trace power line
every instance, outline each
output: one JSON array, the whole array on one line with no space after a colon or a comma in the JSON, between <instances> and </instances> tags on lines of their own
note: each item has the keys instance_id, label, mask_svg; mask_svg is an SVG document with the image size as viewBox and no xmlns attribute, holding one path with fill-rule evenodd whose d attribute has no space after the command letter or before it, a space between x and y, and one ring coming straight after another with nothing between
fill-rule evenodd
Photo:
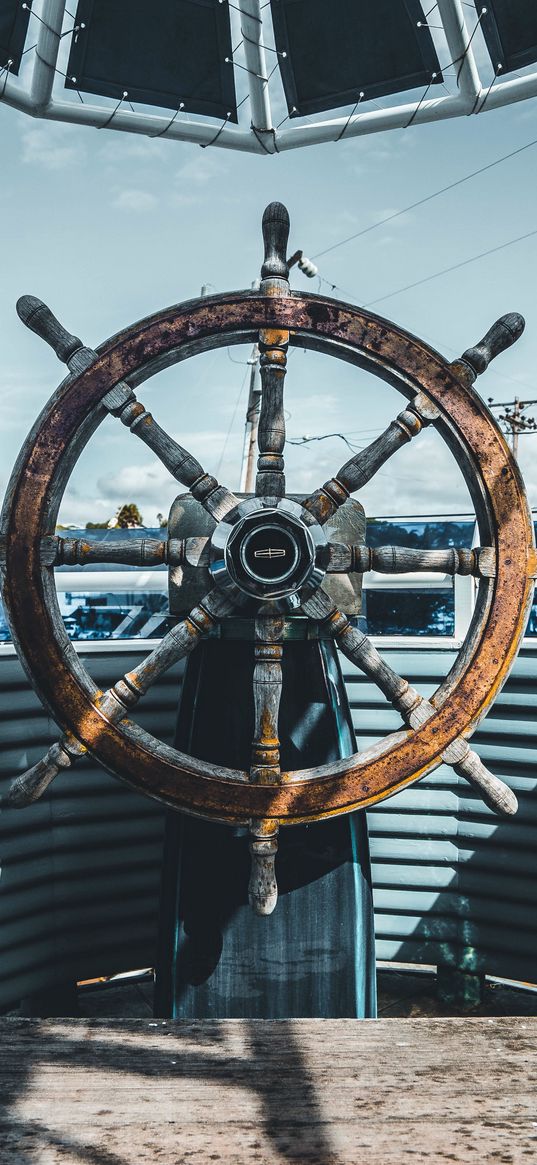
<instances>
[{"instance_id":1,"label":"power line","mask_svg":"<svg viewBox=\"0 0 537 1165\"><path fill-rule=\"evenodd\" d=\"M376 229L429 202L443 194L463 184L521 153L537 144L537 138L513 151L476 170L405 207L366 227L357 232L313 255L313 259L319 258Z\"/></svg>"},{"instance_id":2,"label":"power line","mask_svg":"<svg viewBox=\"0 0 537 1165\"><path fill-rule=\"evenodd\" d=\"M437 278L448 273L462 268L494 253L496 253L524 240L537 235L537 228L531 231L462 261L447 268L432 274L387 294L377 298L362 305L364 307L372 306Z\"/></svg>"}]
</instances>

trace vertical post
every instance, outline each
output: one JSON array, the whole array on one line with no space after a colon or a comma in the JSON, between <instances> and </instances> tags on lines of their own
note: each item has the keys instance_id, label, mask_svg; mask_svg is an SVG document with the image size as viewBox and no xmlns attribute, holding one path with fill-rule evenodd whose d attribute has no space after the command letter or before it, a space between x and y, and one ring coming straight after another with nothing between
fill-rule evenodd
<instances>
[{"instance_id":1,"label":"vertical post","mask_svg":"<svg viewBox=\"0 0 537 1165\"><path fill-rule=\"evenodd\" d=\"M515 396L514 403L512 425L512 450L514 458L518 460L519 423L520 415L522 411L520 399Z\"/></svg>"},{"instance_id":2,"label":"vertical post","mask_svg":"<svg viewBox=\"0 0 537 1165\"><path fill-rule=\"evenodd\" d=\"M254 469L255 449L257 441L261 398L261 388L259 362L259 347L255 344L250 358L251 368L249 392L246 420L240 483L239 488L240 492L252 493L254 484Z\"/></svg>"},{"instance_id":3,"label":"vertical post","mask_svg":"<svg viewBox=\"0 0 537 1165\"><path fill-rule=\"evenodd\" d=\"M64 16L65 0L46 0L42 8L37 41L37 49L33 69L31 85L31 101L34 110L42 112L48 106L51 100L57 61L61 40L61 34Z\"/></svg>"}]
</instances>

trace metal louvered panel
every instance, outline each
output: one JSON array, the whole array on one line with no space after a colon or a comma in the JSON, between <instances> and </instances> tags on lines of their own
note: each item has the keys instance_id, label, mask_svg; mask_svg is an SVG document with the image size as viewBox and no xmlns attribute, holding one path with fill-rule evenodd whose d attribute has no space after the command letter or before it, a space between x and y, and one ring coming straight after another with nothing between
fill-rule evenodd
<instances>
[{"instance_id":1,"label":"metal louvered panel","mask_svg":"<svg viewBox=\"0 0 537 1165\"><path fill-rule=\"evenodd\" d=\"M463 781L444 765L429 777L368 812L372 856L378 959L441 965L532 981L537 979L537 921L534 907L537 883L537 727L534 717L537 653L534 648L523 649L507 685L472 741L486 764L515 790L520 805L518 816L508 821L498 820ZM395 727L395 718L368 683L347 667L346 678L360 746ZM383 652L389 663L427 695L432 693L455 659L452 651L408 650Z\"/></svg>"},{"instance_id":2,"label":"metal louvered panel","mask_svg":"<svg viewBox=\"0 0 537 1165\"><path fill-rule=\"evenodd\" d=\"M59 982L93 977L154 964L163 824L162 807L111 778L97 765L85 760L70 774L59 776L47 798L22 811L4 809L0 817L1 850L0 905L0 1007L7 1007L18 999ZM30 688L16 657L0 660L0 793L6 793L9 777L37 761L58 733ZM149 693L139 720L145 728L168 739L172 738L179 679L172 671L154 692ZM117 652L99 655L89 653L83 661L103 689L132 665L133 656Z\"/></svg>"},{"instance_id":3,"label":"metal louvered panel","mask_svg":"<svg viewBox=\"0 0 537 1165\"><path fill-rule=\"evenodd\" d=\"M516 790L520 803L519 815L508 822L499 821L449 769L444 768L369 812L375 895L378 958L443 965L534 981L537 946L534 900L537 881L537 727L534 721L534 692L537 675L537 647L524 648L507 685L474 740L486 763ZM155 958L163 816L160 805L136 794L87 761L71 773L57 779L48 798L24 811L4 810L0 816L1 851L0 906L0 1008L61 980L88 978L153 964ZM10 776L38 760L57 733L28 685L17 659L0 659L0 776L4 793ZM398 719L371 685L346 663L346 681L360 747L398 726ZM390 664L430 695L453 663L453 651L422 648L383 650ZM179 668L148 693L139 717L144 728L171 740L181 677ZM83 660L101 687L106 687L132 664L134 655L119 651L86 653Z\"/></svg>"}]
</instances>

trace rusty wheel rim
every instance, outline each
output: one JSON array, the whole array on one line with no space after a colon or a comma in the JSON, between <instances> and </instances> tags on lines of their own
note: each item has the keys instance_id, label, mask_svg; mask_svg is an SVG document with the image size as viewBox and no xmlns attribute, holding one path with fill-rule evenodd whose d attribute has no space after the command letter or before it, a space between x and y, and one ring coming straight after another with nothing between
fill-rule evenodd
<instances>
[{"instance_id":1,"label":"rusty wheel rim","mask_svg":"<svg viewBox=\"0 0 537 1165\"><path fill-rule=\"evenodd\" d=\"M6 538L6 574L4 596L18 653L39 695L63 729L72 732L109 771L140 791L187 812L231 823L245 823L254 818L272 819L286 825L351 811L383 799L437 767L443 752L458 736L470 736L505 681L520 644L532 599L536 565L531 518L521 476L503 437L478 395L460 382L449 364L430 347L382 318L332 300L294 293L287 298L273 299L244 293L183 303L140 322L102 345L96 361L84 372L63 382L37 421L12 475L1 522ZM247 772L218 768L167 747L133 723L111 724L92 703L97 691L66 634L52 618L57 602L52 570L41 565L39 549L42 536L53 533L60 501L74 463L105 414L100 399L122 378L135 385L172 363L211 348L255 340L260 328L289 328L293 344L339 357L375 373L409 397L421 389L440 409L439 431L457 457L473 498L482 542L496 547L497 571L495 579L481 580L473 621L455 665L433 698L437 713L418 730L394 733L363 753L313 769L284 773L281 785L271 787L249 784Z\"/></svg>"}]
</instances>

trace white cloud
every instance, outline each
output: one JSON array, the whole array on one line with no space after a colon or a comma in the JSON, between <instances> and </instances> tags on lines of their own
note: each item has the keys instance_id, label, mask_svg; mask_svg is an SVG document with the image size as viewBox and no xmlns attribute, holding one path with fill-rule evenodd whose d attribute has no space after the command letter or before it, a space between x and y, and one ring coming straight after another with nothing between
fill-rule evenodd
<instances>
[{"instance_id":1,"label":"white cloud","mask_svg":"<svg viewBox=\"0 0 537 1165\"><path fill-rule=\"evenodd\" d=\"M165 155L170 146L163 140L147 136L121 134L113 134L113 141L107 141L100 150L102 160L117 165L119 160L126 158L134 158L138 163L146 161L152 164L159 158Z\"/></svg>"},{"instance_id":2,"label":"white cloud","mask_svg":"<svg viewBox=\"0 0 537 1165\"><path fill-rule=\"evenodd\" d=\"M164 494L177 491L177 485L163 465L156 461L147 466L127 465L115 472L103 475L97 479L97 488L102 498L108 499L115 504L133 500L138 504L152 502L160 502Z\"/></svg>"},{"instance_id":3,"label":"white cloud","mask_svg":"<svg viewBox=\"0 0 537 1165\"><path fill-rule=\"evenodd\" d=\"M24 130L22 136L22 163L30 165L36 165L51 171L56 171L79 165L85 161L86 157L85 146L81 143L78 128L44 122Z\"/></svg>"},{"instance_id":4,"label":"white cloud","mask_svg":"<svg viewBox=\"0 0 537 1165\"><path fill-rule=\"evenodd\" d=\"M176 173L176 178L178 182L185 185L194 184L198 186L204 186L221 177L226 172L227 167L221 159L216 158L208 152L200 150L198 154L185 163Z\"/></svg>"},{"instance_id":5,"label":"white cloud","mask_svg":"<svg viewBox=\"0 0 537 1165\"><path fill-rule=\"evenodd\" d=\"M154 208L158 203L157 197L149 191L137 189L124 189L117 193L113 200L113 206L121 210L137 212L145 212Z\"/></svg>"}]
</instances>

